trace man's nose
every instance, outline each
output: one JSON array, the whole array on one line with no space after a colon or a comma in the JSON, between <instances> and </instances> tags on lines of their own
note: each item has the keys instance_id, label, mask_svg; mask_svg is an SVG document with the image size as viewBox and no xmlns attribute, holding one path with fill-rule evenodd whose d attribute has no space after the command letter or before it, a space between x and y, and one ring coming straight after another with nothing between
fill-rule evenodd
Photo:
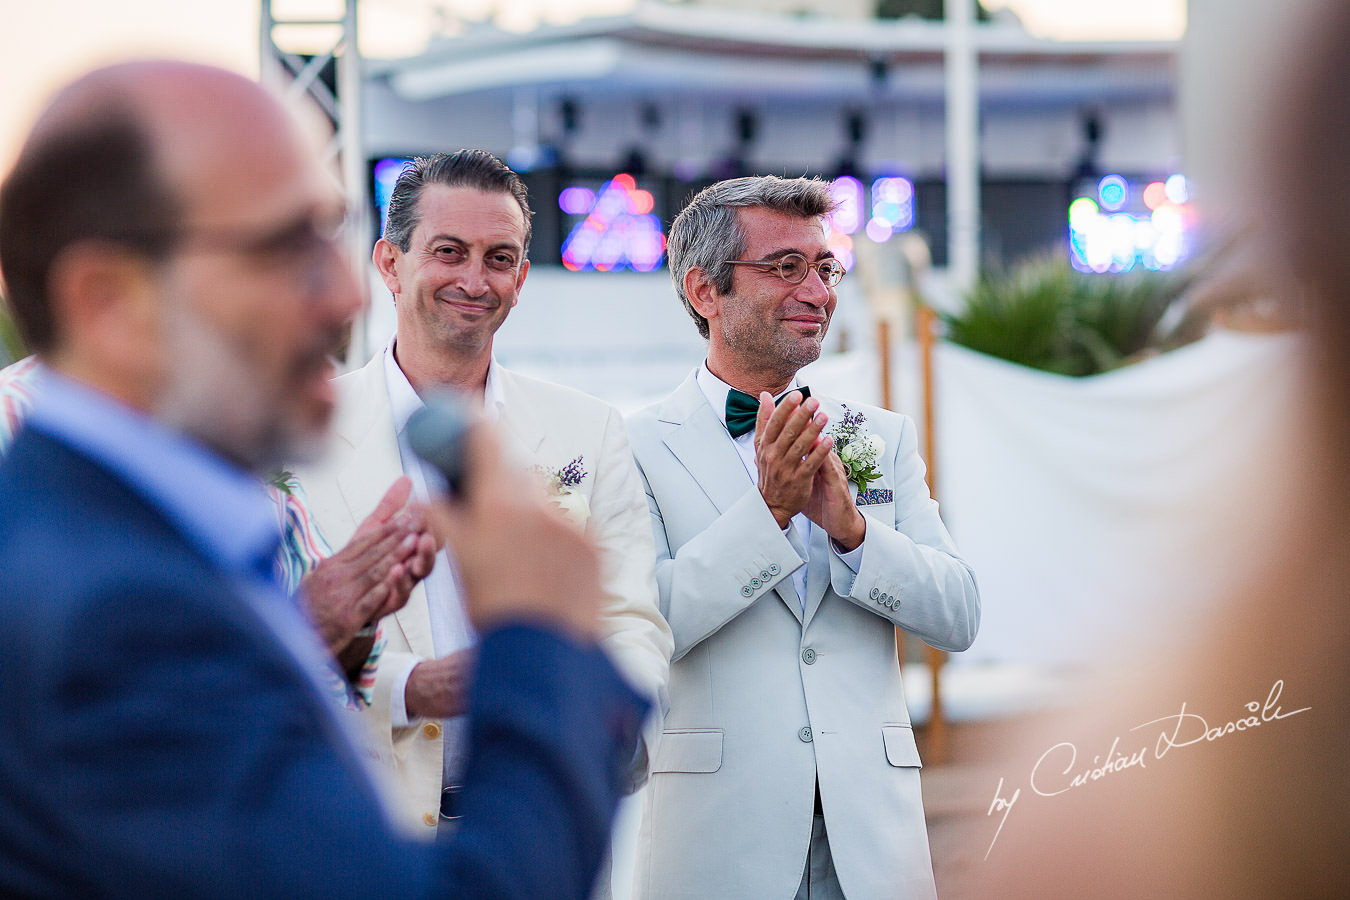
<instances>
[{"instance_id":1,"label":"man's nose","mask_svg":"<svg viewBox=\"0 0 1350 900\"><path fill-rule=\"evenodd\" d=\"M812 267L805 278L798 286L797 297L802 300L816 307L822 307L830 300L831 290L825 283L818 269Z\"/></svg>"},{"instance_id":2,"label":"man's nose","mask_svg":"<svg viewBox=\"0 0 1350 900\"><path fill-rule=\"evenodd\" d=\"M473 298L481 297L488 292L488 271L484 260L479 258L470 258L462 263L457 269L456 273L460 287L466 296Z\"/></svg>"}]
</instances>

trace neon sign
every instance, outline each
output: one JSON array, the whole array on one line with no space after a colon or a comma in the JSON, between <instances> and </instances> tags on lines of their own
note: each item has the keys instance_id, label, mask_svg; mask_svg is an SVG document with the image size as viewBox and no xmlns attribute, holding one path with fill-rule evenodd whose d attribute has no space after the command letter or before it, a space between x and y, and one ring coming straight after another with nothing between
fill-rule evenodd
<instances>
[{"instance_id":1,"label":"neon sign","mask_svg":"<svg viewBox=\"0 0 1350 900\"><path fill-rule=\"evenodd\" d=\"M559 193L559 208L566 214L586 217L574 226L563 241L561 254L563 266L572 271L627 271L650 272L660 266L664 257L665 239L659 218L653 214L655 200L651 192L638 188L632 175L620 173L594 191L582 186L570 186Z\"/></svg>"}]
</instances>

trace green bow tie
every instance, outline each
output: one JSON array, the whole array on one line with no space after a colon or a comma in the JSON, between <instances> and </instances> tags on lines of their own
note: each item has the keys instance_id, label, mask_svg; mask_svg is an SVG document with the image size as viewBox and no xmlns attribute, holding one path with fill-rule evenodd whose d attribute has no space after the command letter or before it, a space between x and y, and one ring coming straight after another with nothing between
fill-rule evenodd
<instances>
[{"instance_id":1,"label":"green bow tie","mask_svg":"<svg viewBox=\"0 0 1350 900\"><path fill-rule=\"evenodd\" d=\"M758 399L733 388L729 390L726 402L725 420L729 432L734 439L754 430L759 406ZM811 396L809 387L800 386L792 390L800 390L803 401ZM775 403L781 403L791 390L776 398Z\"/></svg>"}]
</instances>

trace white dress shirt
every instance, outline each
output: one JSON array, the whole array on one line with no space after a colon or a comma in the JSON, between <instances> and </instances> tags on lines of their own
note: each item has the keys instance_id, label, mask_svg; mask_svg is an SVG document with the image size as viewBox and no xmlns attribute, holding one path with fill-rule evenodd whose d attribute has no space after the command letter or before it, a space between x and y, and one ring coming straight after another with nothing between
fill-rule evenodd
<instances>
[{"instance_id":1,"label":"white dress shirt","mask_svg":"<svg viewBox=\"0 0 1350 900\"><path fill-rule=\"evenodd\" d=\"M433 647L437 658L472 647L478 642L478 634L469 621L464 607L458 573L446 548L438 551L433 571L422 581L427 601ZM432 487L439 493L443 487L443 479L435 468L415 454L408 442L406 428L408 421L424 404L396 362L393 341L385 349L385 369L403 471L412 480L412 497L422 503L430 502ZM464 752L467 746L467 717L459 716L442 720L444 755L443 785L457 784L464 770ZM405 694L406 684L413 668L425 660L414 656L405 663L392 684L390 701L392 726L401 728L413 724L407 712ZM489 365L484 400L484 414L490 420L498 420L502 401L498 379L494 377L497 364L494 356Z\"/></svg>"}]
</instances>

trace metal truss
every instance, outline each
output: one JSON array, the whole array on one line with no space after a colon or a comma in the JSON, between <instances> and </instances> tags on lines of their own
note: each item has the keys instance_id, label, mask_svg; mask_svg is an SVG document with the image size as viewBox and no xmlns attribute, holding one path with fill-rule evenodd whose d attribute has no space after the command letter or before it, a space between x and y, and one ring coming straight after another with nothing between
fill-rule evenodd
<instances>
[{"instance_id":1,"label":"metal truss","mask_svg":"<svg viewBox=\"0 0 1350 900\"><path fill-rule=\"evenodd\" d=\"M366 273L369 262L370 208L367 163L362 134L362 65L358 41L357 14L358 0L339 0L332 5L341 8L341 14L330 17L286 17L286 0L262 0L260 14L260 80L297 106L311 104L327 117L333 132L323 151L324 170L333 178L347 205L348 216L343 243L363 294L369 288ZM363 363L367 354L366 319L360 315L354 323L346 359L349 366ZM320 50L312 54L298 54L279 45L277 38L297 29L305 29L307 39L317 39Z\"/></svg>"}]
</instances>

